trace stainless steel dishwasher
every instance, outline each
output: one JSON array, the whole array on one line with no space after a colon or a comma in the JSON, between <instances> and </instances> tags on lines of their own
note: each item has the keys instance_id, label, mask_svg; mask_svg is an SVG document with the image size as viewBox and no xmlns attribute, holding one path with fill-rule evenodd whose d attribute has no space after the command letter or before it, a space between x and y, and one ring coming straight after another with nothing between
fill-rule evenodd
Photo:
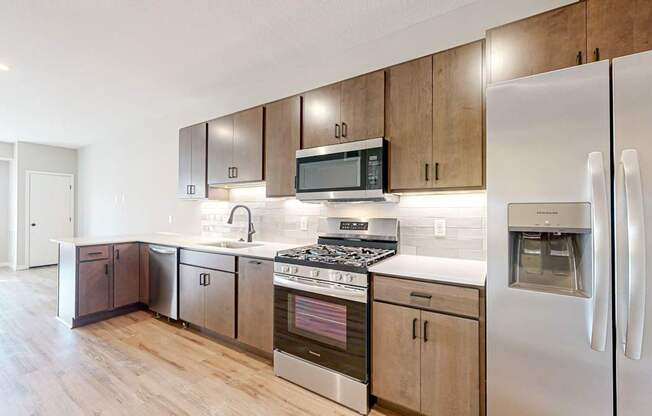
<instances>
[{"instance_id":1,"label":"stainless steel dishwasher","mask_svg":"<svg viewBox=\"0 0 652 416\"><path fill-rule=\"evenodd\" d=\"M174 247L149 245L149 263L150 291L149 308L154 312L172 319L178 319L178 249Z\"/></svg>"}]
</instances>

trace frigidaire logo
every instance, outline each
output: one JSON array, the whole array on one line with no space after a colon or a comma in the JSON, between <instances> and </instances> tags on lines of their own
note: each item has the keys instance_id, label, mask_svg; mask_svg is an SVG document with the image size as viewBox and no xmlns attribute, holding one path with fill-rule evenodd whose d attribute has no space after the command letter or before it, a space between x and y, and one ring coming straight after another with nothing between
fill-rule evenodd
<instances>
[{"instance_id":1,"label":"frigidaire logo","mask_svg":"<svg viewBox=\"0 0 652 416\"><path fill-rule=\"evenodd\" d=\"M558 211L537 211L537 215L558 215Z\"/></svg>"}]
</instances>

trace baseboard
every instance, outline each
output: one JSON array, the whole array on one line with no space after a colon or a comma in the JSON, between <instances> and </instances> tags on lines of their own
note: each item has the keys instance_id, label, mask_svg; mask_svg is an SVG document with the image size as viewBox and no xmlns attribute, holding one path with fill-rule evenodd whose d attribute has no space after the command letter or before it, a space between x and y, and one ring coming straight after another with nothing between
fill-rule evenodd
<instances>
[{"instance_id":1,"label":"baseboard","mask_svg":"<svg viewBox=\"0 0 652 416\"><path fill-rule=\"evenodd\" d=\"M29 266L23 265L10 264L9 266L11 267L13 271L19 271L28 270L29 268Z\"/></svg>"},{"instance_id":2,"label":"baseboard","mask_svg":"<svg viewBox=\"0 0 652 416\"><path fill-rule=\"evenodd\" d=\"M0 268L5 267L11 267L11 263L7 262L0 262Z\"/></svg>"}]
</instances>

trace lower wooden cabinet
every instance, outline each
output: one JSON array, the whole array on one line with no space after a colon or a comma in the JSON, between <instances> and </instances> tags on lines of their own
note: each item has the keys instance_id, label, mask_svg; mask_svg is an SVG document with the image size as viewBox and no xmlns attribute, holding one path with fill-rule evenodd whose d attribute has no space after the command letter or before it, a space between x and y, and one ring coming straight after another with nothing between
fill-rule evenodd
<instances>
[{"instance_id":1,"label":"lower wooden cabinet","mask_svg":"<svg viewBox=\"0 0 652 416\"><path fill-rule=\"evenodd\" d=\"M140 265L139 288L139 302L140 302L148 306L149 302L149 244L144 243L140 243L139 247L140 253Z\"/></svg>"},{"instance_id":2,"label":"lower wooden cabinet","mask_svg":"<svg viewBox=\"0 0 652 416\"><path fill-rule=\"evenodd\" d=\"M179 264L179 316L181 320L209 330L221 335L233 338L235 337L235 296L236 276L232 273L184 264Z\"/></svg>"},{"instance_id":3,"label":"lower wooden cabinet","mask_svg":"<svg viewBox=\"0 0 652 416\"><path fill-rule=\"evenodd\" d=\"M78 266L78 290L77 295L78 303L77 316L79 317L111 309L112 307L112 287L113 273L112 260L97 260L95 261L81 262Z\"/></svg>"},{"instance_id":4,"label":"lower wooden cabinet","mask_svg":"<svg viewBox=\"0 0 652 416\"><path fill-rule=\"evenodd\" d=\"M274 310L273 287L273 262L268 260L262 260L247 258L238 258L238 325L237 337L241 342L265 352L272 353L273 349L273 314Z\"/></svg>"},{"instance_id":5,"label":"lower wooden cabinet","mask_svg":"<svg viewBox=\"0 0 652 416\"><path fill-rule=\"evenodd\" d=\"M114 272L114 298L113 307L116 308L137 303L139 302L140 286L140 250L139 243L114 244L113 254Z\"/></svg>"}]
</instances>

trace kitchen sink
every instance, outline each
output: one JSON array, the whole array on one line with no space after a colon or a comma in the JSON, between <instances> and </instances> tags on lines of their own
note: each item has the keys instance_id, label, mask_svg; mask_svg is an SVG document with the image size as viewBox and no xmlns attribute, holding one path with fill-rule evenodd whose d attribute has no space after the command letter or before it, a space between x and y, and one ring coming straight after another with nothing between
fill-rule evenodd
<instances>
[{"instance_id":1,"label":"kitchen sink","mask_svg":"<svg viewBox=\"0 0 652 416\"><path fill-rule=\"evenodd\" d=\"M217 241L219 242L205 243L202 244L205 245L215 247L227 248L238 249L243 248L258 247L264 245L262 244L252 243L236 241Z\"/></svg>"}]
</instances>

